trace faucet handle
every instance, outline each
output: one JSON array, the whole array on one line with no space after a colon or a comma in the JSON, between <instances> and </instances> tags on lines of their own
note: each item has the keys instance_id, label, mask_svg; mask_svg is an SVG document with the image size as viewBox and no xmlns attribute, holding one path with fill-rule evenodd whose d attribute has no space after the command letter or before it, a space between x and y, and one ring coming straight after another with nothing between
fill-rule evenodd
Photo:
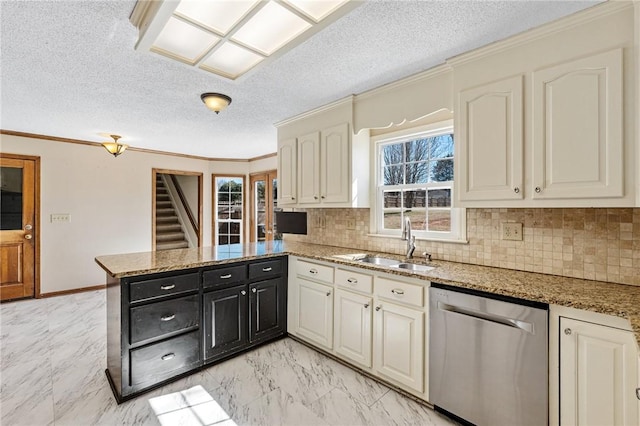
<instances>
[{"instance_id":1,"label":"faucet handle","mask_svg":"<svg viewBox=\"0 0 640 426\"><path fill-rule=\"evenodd\" d=\"M432 256L431 254L427 252L423 252L422 254L426 259L426 260L430 262L432 260Z\"/></svg>"}]
</instances>

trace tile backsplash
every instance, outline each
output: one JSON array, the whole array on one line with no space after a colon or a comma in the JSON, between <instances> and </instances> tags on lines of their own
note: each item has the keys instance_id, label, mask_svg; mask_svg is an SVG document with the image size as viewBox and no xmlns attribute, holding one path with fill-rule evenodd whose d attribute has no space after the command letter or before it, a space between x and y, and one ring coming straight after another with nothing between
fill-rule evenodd
<instances>
[{"instance_id":1,"label":"tile backsplash","mask_svg":"<svg viewBox=\"0 0 640 426\"><path fill-rule=\"evenodd\" d=\"M467 244L424 241L416 241L416 257L427 251L436 259L603 281L636 285L640 285L640 208L586 208L496 209L467 209ZM364 250L404 254L406 242L394 237L382 237L369 235L370 209L308 209L308 235L285 235L285 240L306 242ZM500 239L502 222L518 222L523 224L523 241L510 241ZM319 223L324 227L313 226Z\"/></svg>"}]
</instances>

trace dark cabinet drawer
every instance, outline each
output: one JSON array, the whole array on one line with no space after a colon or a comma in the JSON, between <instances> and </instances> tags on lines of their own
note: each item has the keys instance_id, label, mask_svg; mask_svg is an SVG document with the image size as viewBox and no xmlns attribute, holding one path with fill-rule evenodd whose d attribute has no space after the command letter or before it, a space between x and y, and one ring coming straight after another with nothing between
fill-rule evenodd
<instances>
[{"instance_id":1,"label":"dark cabinet drawer","mask_svg":"<svg viewBox=\"0 0 640 426\"><path fill-rule=\"evenodd\" d=\"M179 336L154 344L130 351L130 356L131 368L130 372L131 378L131 387L149 382L158 382L169 377L185 372L197 366L200 360L199 332L196 331Z\"/></svg>"},{"instance_id":2,"label":"dark cabinet drawer","mask_svg":"<svg viewBox=\"0 0 640 426\"><path fill-rule=\"evenodd\" d=\"M245 263L241 265L237 265L218 268L214 270L205 271L203 274L203 288L216 288L225 287L232 284L236 285L239 283L244 283L247 278L247 268Z\"/></svg>"},{"instance_id":3,"label":"dark cabinet drawer","mask_svg":"<svg viewBox=\"0 0 640 426\"><path fill-rule=\"evenodd\" d=\"M254 281L273 276L281 275L283 271L283 263L284 263L282 258L276 258L278 259L267 260L269 261L254 262L249 265L249 276L250 280Z\"/></svg>"},{"instance_id":4,"label":"dark cabinet drawer","mask_svg":"<svg viewBox=\"0 0 640 426\"><path fill-rule=\"evenodd\" d=\"M199 289L199 273L194 273L175 275L139 281L129 281L130 301L132 302L145 300L188 292Z\"/></svg>"},{"instance_id":5,"label":"dark cabinet drawer","mask_svg":"<svg viewBox=\"0 0 640 426\"><path fill-rule=\"evenodd\" d=\"M200 310L198 294L154 303L130 309L130 336L131 344L135 344L153 338L160 337L199 325Z\"/></svg>"}]
</instances>

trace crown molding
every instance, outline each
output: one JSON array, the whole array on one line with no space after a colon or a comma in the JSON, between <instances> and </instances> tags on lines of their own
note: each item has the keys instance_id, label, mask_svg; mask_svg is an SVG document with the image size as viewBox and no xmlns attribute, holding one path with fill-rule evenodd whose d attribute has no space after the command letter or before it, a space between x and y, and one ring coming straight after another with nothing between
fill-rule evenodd
<instances>
[{"instance_id":1,"label":"crown molding","mask_svg":"<svg viewBox=\"0 0 640 426\"><path fill-rule=\"evenodd\" d=\"M272 153L247 159L227 158L208 157L185 154L142 148L130 147L126 151L140 152L150 154L164 155L168 156L185 158L208 161L233 162L251 162L276 156L276 153ZM102 144L97 142L75 139L46 135L24 132L0 129L0 134L5 135L52 141L57 142L77 144L102 148Z\"/></svg>"},{"instance_id":2,"label":"crown molding","mask_svg":"<svg viewBox=\"0 0 640 426\"><path fill-rule=\"evenodd\" d=\"M355 102L379 95L387 92L396 90L404 86L410 85L419 81L433 78L440 75L451 72L450 64L444 63L399 80L378 87L362 93L355 96Z\"/></svg>"},{"instance_id":3,"label":"crown molding","mask_svg":"<svg viewBox=\"0 0 640 426\"><path fill-rule=\"evenodd\" d=\"M305 118L342 106L346 104L353 104L355 96L350 94L349 96L306 112L297 115L275 123L274 124L275 127L279 127L290 124L298 120Z\"/></svg>"},{"instance_id":4,"label":"crown molding","mask_svg":"<svg viewBox=\"0 0 640 426\"><path fill-rule=\"evenodd\" d=\"M560 18L554 21L509 37L447 59L445 63L456 66L487 56L522 45L560 32L624 10L629 8L633 8L633 1L614 1L610 0L605 2L568 16Z\"/></svg>"}]
</instances>

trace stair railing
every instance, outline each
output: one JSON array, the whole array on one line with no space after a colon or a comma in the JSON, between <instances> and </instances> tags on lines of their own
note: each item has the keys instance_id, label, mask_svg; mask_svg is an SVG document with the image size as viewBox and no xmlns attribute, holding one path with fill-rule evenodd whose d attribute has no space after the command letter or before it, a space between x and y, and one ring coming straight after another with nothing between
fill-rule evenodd
<instances>
[{"instance_id":1,"label":"stair railing","mask_svg":"<svg viewBox=\"0 0 640 426\"><path fill-rule=\"evenodd\" d=\"M174 175L168 175L162 174L161 177L167 189L167 192L172 203L175 209L180 223L190 247L198 247L198 243L199 227L196 221L179 183ZM171 179L166 179L167 175L171 177Z\"/></svg>"}]
</instances>

